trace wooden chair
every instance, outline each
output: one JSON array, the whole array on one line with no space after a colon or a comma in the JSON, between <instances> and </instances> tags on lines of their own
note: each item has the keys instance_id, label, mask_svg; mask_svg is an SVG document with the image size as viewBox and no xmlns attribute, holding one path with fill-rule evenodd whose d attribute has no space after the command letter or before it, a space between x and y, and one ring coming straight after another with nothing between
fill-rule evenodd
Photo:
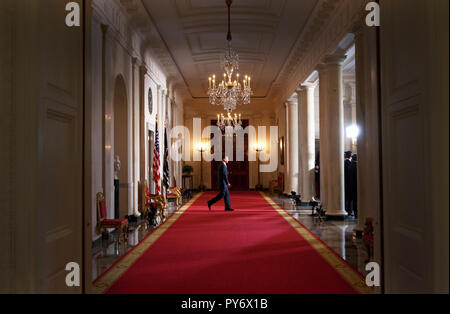
<instances>
[{"instance_id":1,"label":"wooden chair","mask_svg":"<svg viewBox=\"0 0 450 314\"><path fill-rule=\"evenodd\" d=\"M181 197L180 202L181 203L180 206L183 202L183 200L185 196L187 191L186 190L186 189L182 187L178 187L176 179L176 177L174 177L174 187L176 187L177 188L179 192Z\"/></svg>"},{"instance_id":2,"label":"wooden chair","mask_svg":"<svg viewBox=\"0 0 450 314\"><path fill-rule=\"evenodd\" d=\"M138 183L139 189L138 200L139 204L138 209L142 216L142 219L146 219L148 215L150 207L149 197L148 199L147 194L148 186L147 188L147 183L144 179L144 182L140 182Z\"/></svg>"},{"instance_id":3,"label":"wooden chair","mask_svg":"<svg viewBox=\"0 0 450 314\"><path fill-rule=\"evenodd\" d=\"M278 177L270 182L269 189L271 194L273 195L275 190L277 190L280 197L283 193L284 187L284 177L282 173L279 173Z\"/></svg>"},{"instance_id":4,"label":"wooden chair","mask_svg":"<svg viewBox=\"0 0 450 314\"><path fill-rule=\"evenodd\" d=\"M128 219L124 218L124 219L106 219L107 213L106 202L103 193L97 193L97 208L98 220L97 227L100 233L107 232L108 229L115 229L117 233L117 237L119 242L122 234L124 236L124 240L127 241L128 235Z\"/></svg>"},{"instance_id":5,"label":"wooden chair","mask_svg":"<svg viewBox=\"0 0 450 314\"><path fill-rule=\"evenodd\" d=\"M269 186L269 190L271 195L275 194L274 193L274 190L278 188L278 180L276 179L274 179L270 181Z\"/></svg>"},{"instance_id":6,"label":"wooden chair","mask_svg":"<svg viewBox=\"0 0 450 314\"><path fill-rule=\"evenodd\" d=\"M149 191L147 180L144 180L141 184L141 204L142 212L141 212L144 216L143 218L148 220L152 225L157 226L163 222L167 218L167 214L166 207L167 203L163 197L163 196L155 194L150 194Z\"/></svg>"},{"instance_id":7,"label":"wooden chair","mask_svg":"<svg viewBox=\"0 0 450 314\"><path fill-rule=\"evenodd\" d=\"M170 187L168 190L167 196L167 200L170 201L175 201L176 206L181 205L181 191L176 187Z\"/></svg>"}]
</instances>

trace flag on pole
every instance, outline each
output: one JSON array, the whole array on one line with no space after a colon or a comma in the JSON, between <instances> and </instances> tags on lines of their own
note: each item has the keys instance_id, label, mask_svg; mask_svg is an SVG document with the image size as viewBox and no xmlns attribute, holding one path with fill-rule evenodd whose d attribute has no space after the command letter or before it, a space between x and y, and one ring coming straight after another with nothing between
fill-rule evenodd
<instances>
[{"instance_id":1,"label":"flag on pole","mask_svg":"<svg viewBox=\"0 0 450 314\"><path fill-rule=\"evenodd\" d=\"M155 142L153 154L153 181L155 182L157 193L159 196L161 194L160 179L160 175L159 171L160 167L160 152L159 137L158 124L156 124Z\"/></svg>"},{"instance_id":2,"label":"flag on pole","mask_svg":"<svg viewBox=\"0 0 450 314\"><path fill-rule=\"evenodd\" d=\"M165 126L164 133L164 156L163 175L163 185L166 189L167 191L170 186L170 178L169 159L169 151L167 133L167 129Z\"/></svg>"}]
</instances>

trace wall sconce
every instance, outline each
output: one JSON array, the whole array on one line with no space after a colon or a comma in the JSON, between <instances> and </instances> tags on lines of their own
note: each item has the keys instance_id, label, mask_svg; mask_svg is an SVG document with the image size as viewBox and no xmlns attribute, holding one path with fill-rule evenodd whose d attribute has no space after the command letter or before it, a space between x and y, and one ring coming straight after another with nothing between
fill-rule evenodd
<instances>
[{"instance_id":1,"label":"wall sconce","mask_svg":"<svg viewBox=\"0 0 450 314\"><path fill-rule=\"evenodd\" d=\"M202 153L206 152L207 151L209 147L209 143L203 142L199 144L197 144L196 149L198 151Z\"/></svg>"},{"instance_id":2,"label":"wall sconce","mask_svg":"<svg viewBox=\"0 0 450 314\"><path fill-rule=\"evenodd\" d=\"M265 145L260 143L256 143L258 144L255 144L255 148L256 152L260 153L261 152L265 150Z\"/></svg>"},{"instance_id":3,"label":"wall sconce","mask_svg":"<svg viewBox=\"0 0 450 314\"><path fill-rule=\"evenodd\" d=\"M351 125L346 128L346 134L348 139L349 137L352 141L352 150L355 151L356 149L357 140L359 136L360 132L359 127L356 125Z\"/></svg>"},{"instance_id":4,"label":"wall sconce","mask_svg":"<svg viewBox=\"0 0 450 314\"><path fill-rule=\"evenodd\" d=\"M347 138L353 139L352 140L354 145L355 143L356 145L356 141L359 136L360 132L359 127L356 125L351 125L346 128L346 132Z\"/></svg>"}]
</instances>

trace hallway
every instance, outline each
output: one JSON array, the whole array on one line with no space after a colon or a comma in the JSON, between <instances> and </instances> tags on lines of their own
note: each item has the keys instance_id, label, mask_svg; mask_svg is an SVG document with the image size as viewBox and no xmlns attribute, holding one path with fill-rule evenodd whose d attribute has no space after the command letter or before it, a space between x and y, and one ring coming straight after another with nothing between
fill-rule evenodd
<instances>
[{"instance_id":1,"label":"hallway","mask_svg":"<svg viewBox=\"0 0 450 314\"><path fill-rule=\"evenodd\" d=\"M225 213L221 208L209 212L205 204L214 193L198 194L188 203L182 207L161 227L149 235L136 247L94 282L95 292L120 293L232 294L350 293L371 293L372 290L366 287L362 276L341 258L282 209L268 196L254 192L235 192L232 196L234 202L240 205L235 213Z\"/></svg>"},{"instance_id":2,"label":"hallway","mask_svg":"<svg viewBox=\"0 0 450 314\"><path fill-rule=\"evenodd\" d=\"M61 294L122 293L370 293L374 294L419 293L449 294L449 35L448 0L38 0L0 0L0 163L3 169L0 185L0 293ZM220 191L226 197L230 190L233 212L225 212L219 203L209 213L206 200Z\"/></svg>"}]
</instances>

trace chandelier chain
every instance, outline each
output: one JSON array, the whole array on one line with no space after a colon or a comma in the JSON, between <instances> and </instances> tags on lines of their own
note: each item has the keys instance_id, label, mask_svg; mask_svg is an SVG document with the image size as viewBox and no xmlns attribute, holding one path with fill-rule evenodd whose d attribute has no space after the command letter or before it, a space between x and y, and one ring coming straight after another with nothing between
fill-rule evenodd
<instances>
[{"instance_id":1,"label":"chandelier chain","mask_svg":"<svg viewBox=\"0 0 450 314\"><path fill-rule=\"evenodd\" d=\"M241 81L239 70L239 55L232 47L231 20L231 8L232 0L228 0L226 1L228 8L228 33L227 38L228 44L222 59L222 66L224 70L223 78L222 82L216 84L216 76L209 77L209 84L208 93L210 104L221 106L229 113L233 112L239 105L246 105L251 103L251 97L253 94L251 87L251 77L246 75L244 79Z\"/></svg>"}]
</instances>

